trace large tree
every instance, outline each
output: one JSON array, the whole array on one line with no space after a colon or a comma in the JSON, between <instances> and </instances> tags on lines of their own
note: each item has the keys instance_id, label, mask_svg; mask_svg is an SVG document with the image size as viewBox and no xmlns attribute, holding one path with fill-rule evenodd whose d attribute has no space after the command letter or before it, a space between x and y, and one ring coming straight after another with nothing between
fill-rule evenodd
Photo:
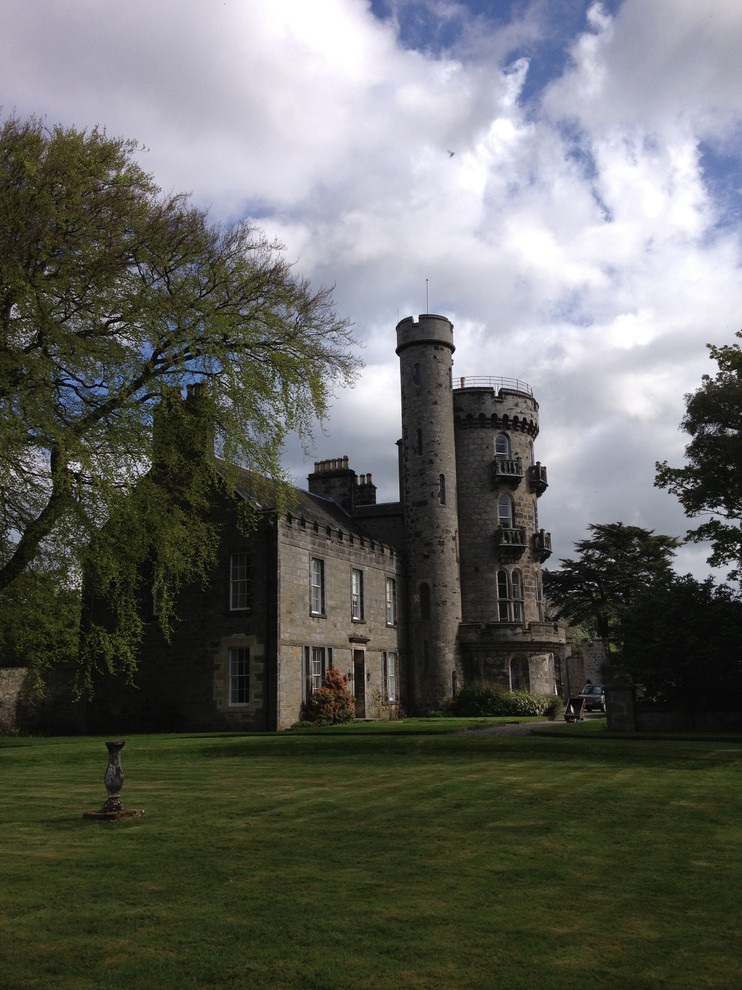
<instances>
[{"instance_id":1,"label":"large tree","mask_svg":"<svg viewBox=\"0 0 742 990\"><path fill-rule=\"evenodd\" d=\"M544 572L544 589L551 608L557 616L584 627L594 636L609 639L621 615L631 606L637 595L647 589L665 584L673 578L672 561L678 544L675 539L637 526L627 526L619 522L610 524L591 524L588 528L592 536L575 544L578 556L573 559L563 559L559 570Z\"/></svg>"},{"instance_id":2,"label":"large tree","mask_svg":"<svg viewBox=\"0 0 742 990\"><path fill-rule=\"evenodd\" d=\"M678 497L688 517L709 516L706 520L687 533L687 539L694 542L710 542L713 549L708 562L713 566L734 565L729 577L739 579L742 574L742 350L738 343L719 347L708 345L711 358L717 362L719 369L714 376L704 375L699 390L686 396L686 413L680 427L692 438L685 449L686 467L672 469L666 462L658 463L655 485L670 491Z\"/></svg>"},{"instance_id":3,"label":"large tree","mask_svg":"<svg viewBox=\"0 0 742 990\"><path fill-rule=\"evenodd\" d=\"M123 511L134 484L152 463L153 410L190 384L209 383L204 391L223 458L265 474L279 477L281 446L288 430L308 439L335 386L351 382L358 368L348 322L335 313L329 288L314 289L292 269L280 248L247 223L216 226L182 194L164 194L136 161L140 151L135 141L111 137L101 130L49 129L40 121L9 118L0 132L0 591L33 567L80 566L80 553L103 521ZM202 549L172 536L165 540L173 568L187 571ZM133 525L145 515L150 532L159 526L159 513L140 500ZM194 491L182 503L183 512L197 506L204 486L192 478ZM127 547L119 547L119 561L126 561Z\"/></svg>"}]
</instances>

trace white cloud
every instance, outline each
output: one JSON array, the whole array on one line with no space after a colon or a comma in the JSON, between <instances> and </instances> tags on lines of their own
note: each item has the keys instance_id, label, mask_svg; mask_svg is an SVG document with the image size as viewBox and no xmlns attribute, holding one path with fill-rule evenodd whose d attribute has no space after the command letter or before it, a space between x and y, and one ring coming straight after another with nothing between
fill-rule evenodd
<instances>
[{"instance_id":1,"label":"white cloud","mask_svg":"<svg viewBox=\"0 0 742 990\"><path fill-rule=\"evenodd\" d=\"M310 456L290 446L286 467L301 479L316 460L348 454L358 472L372 472L383 498L395 498L399 403L394 330L397 320L430 308L455 322L455 373L516 377L531 382L542 410L537 456L549 468L550 488L541 503L541 523L552 530L557 557L567 556L590 522L630 521L677 535L688 527L674 498L653 488L654 461L681 462L683 399L712 368L704 344L731 342L740 318L740 241L702 156L704 141L736 155L742 102L738 52L742 46L742 9L736 0L625 0L613 18L593 3L578 34L550 41L570 46L571 59L543 91L542 102L524 101L529 82L556 70L542 61L547 6L519 4L509 25L489 23L484 15L462 20L466 4L446 4L444 28L464 24L455 49L415 51L400 44L393 20L382 24L363 0L227 0L221 4L203 0L6 0L0 8L0 84L4 112L45 114L50 123L105 124L109 132L136 137L150 149L142 159L165 189L188 189L221 220L248 214L286 244L288 256L311 279L336 285L337 306L354 320L368 368L356 390L339 396ZM692 547L683 557L699 568L699 551Z\"/></svg>"}]
</instances>

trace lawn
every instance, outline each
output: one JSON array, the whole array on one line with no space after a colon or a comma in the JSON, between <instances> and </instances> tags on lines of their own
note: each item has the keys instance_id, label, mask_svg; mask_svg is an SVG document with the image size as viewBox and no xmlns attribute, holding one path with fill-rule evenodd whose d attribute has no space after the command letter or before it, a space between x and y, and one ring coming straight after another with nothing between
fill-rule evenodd
<instances>
[{"instance_id":1,"label":"lawn","mask_svg":"<svg viewBox=\"0 0 742 990\"><path fill-rule=\"evenodd\" d=\"M599 720L528 738L454 733L455 719L272 735L129 736L123 754L125 807L145 809L144 817L104 825L81 816L103 804L106 751L102 738L0 738L0 990L205 990L216 987L243 990L532 990L536 988L735 988L742 986L742 740L610 739Z\"/></svg>"}]
</instances>

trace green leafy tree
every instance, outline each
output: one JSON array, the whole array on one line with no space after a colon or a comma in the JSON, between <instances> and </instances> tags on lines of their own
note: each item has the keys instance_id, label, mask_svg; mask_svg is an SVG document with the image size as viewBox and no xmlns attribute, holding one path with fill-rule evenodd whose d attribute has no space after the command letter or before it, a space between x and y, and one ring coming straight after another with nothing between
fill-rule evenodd
<instances>
[{"instance_id":1,"label":"green leafy tree","mask_svg":"<svg viewBox=\"0 0 742 990\"><path fill-rule=\"evenodd\" d=\"M703 375L701 388L686 397L686 413L680 427L692 438L685 449L687 464L681 468L671 468L666 462L658 463L655 484L677 496L688 517L709 516L707 520L688 532L687 539L693 542L710 542L713 550L707 561L713 566L734 565L729 577L738 580L742 574L742 350L739 343L720 347L708 345L711 358L717 362L719 369L715 376ZM736 336L742 338L742 330Z\"/></svg>"},{"instance_id":2,"label":"green leafy tree","mask_svg":"<svg viewBox=\"0 0 742 990\"><path fill-rule=\"evenodd\" d=\"M138 145L99 130L47 129L41 121L9 118L0 132L0 591L35 566L81 569L85 548L106 519L126 518L126 540L98 542L95 561L121 616L135 614L135 584L125 578L129 549L146 545L154 557L155 581L165 588L167 574L182 580L201 572L216 535L209 528L189 539L182 520L204 506L207 478L203 472L181 473L187 488L169 516L155 483L141 490L135 512L126 500L153 460L153 410L192 383L209 383L203 402L215 424L217 448L226 463L242 464L260 474L280 478L280 451L288 431L309 439L314 422L323 417L334 386L351 383L359 366L348 322L335 313L329 288L313 289L291 269L280 248L247 223L215 226L181 194L164 194L137 163Z\"/></svg>"},{"instance_id":3,"label":"green leafy tree","mask_svg":"<svg viewBox=\"0 0 742 990\"><path fill-rule=\"evenodd\" d=\"M64 583L66 575L32 568L25 572L0 594L0 666L28 668L39 688L46 669L76 662L79 646L80 592Z\"/></svg>"},{"instance_id":4,"label":"green leafy tree","mask_svg":"<svg viewBox=\"0 0 742 990\"><path fill-rule=\"evenodd\" d=\"M606 639L610 638L618 620L633 603L639 593L665 584L673 578L672 561L678 541L669 536L659 535L650 530L617 522L610 524L591 524L588 528L593 537L575 543L578 556L573 559L563 559L559 570L543 572L544 588L552 613L590 631L592 635Z\"/></svg>"},{"instance_id":5,"label":"green leafy tree","mask_svg":"<svg viewBox=\"0 0 742 990\"><path fill-rule=\"evenodd\" d=\"M716 586L711 578L699 583L690 574L663 585L642 592L621 618L622 654L620 668L645 688L645 697L650 701L669 704L691 710L739 711L742 695L742 600L725 585Z\"/></svg>"}]
</instances>

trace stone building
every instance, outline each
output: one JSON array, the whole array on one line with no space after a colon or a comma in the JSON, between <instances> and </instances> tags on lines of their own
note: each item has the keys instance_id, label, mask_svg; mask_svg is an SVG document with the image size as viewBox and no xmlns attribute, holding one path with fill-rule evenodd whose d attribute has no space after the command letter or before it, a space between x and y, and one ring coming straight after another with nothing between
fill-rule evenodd
<instances>
[{"instance_id":1,"label":"stone building","mask_svg":"<svg viewBox=\"0 0 742 990\"><path fill-rule=\"evenodd\" d=\"M168 729L283 730L301 718L303 705L331 663L348 675L358 717L387 717L444 708L465 682L482 678L510 688L553 694L556 688L555 658L564 647L563 631L544 619L540 565L550 554L550 535L538 525L538 500L547 488L546 469L533 458L539 407L528 384L507 379L453 378L453 327L444 316L426 315L403 320L396 326L402 398L402 437L399 443L400 501L378 504L371 474L356 475L347 457L316 462L306 491L297 489L281 512L264 495L256 496L252 478L243 471L234 498L260 501L260 526L246 538L238 529L236 506L222 493L215 493L214 512L224 527L217 569L208 588L187 588L179 603L179 619L171 642L166 644L155 621L148 622L135 690L106 678L97 686L89 727L117 731Z\"/></svg>"}]
</instances>

